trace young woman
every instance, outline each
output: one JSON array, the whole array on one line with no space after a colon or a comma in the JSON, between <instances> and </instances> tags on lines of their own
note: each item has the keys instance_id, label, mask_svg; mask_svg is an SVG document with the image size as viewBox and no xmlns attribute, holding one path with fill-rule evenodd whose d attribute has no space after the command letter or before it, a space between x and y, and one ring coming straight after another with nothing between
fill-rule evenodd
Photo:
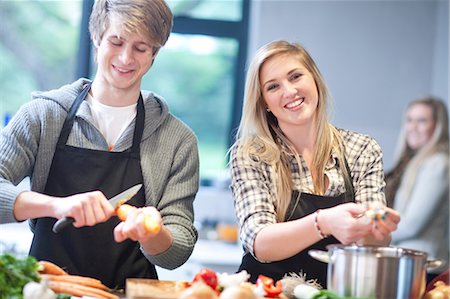
<instances>
[{"instance_id":1,"label":"young woman","mask_svg":"<svg viewBox=\"0 0 450 299\"><path fill-rule=\"evenodd\" d=\"M52 261L72 274L98 278L111 288L123 288L127 277L157 278L154 264L171 270L181 265L190 257L198 235L193 224L193 201L198 188L198 165L197 140L193 132L168 112L168 108L163 99L151 92L141 92L141 80L151 67L158 52L168 39L172 27L173 15L164 0L97 0L90 18L90 30L98 66L94 80L81 79L53 91L34 93L33 100L23 106L0 135L0 224L31 219L34 234L30 254L40 260ZM129 201L139 208L132 212L124 223L114 217L114 207L106 200L135 184L144 184L139 193ZM57 234L51 231L56 219L70 217L75 219L74 225ZM144 214L152 215L161 228L158 232L144 230ZM31 191L24 191L16 186L26 175L31 177Z\"/></svg>"},{"instance_id":2,"label":"young woman","mask_svg":"<svg viewBox=\"0 0 450 299\"><path fill-rule=\"evenodd\" d=\"M425 97L413 101L408 105L405 116L403 128L399 138L398 155L395 166L386 176L386 196L388 201L402 216L402 223L398 225L398 229L392 236L392 240L395 245L427 252L430 257L442 259L448 262L449 258L449 149L448 113L444 101L431 97ZM428 280L432 279L434 275L439 273L443 269L436 269L429 275Z\"/></svg>"},{"instance_id":3,"label":"young woman","mask_svg":"<svg viewBox=\"0 0 450 299\"><path fill-rule=\"evenodd\" d=\"M326 250L326 245L334 243L389 244L391 232L396 229L400 217L394 210L384 207L384 180L381 149L373 139L367 136L334 127L327 120L328 92L324 81L314 61L302 46L284 41L275 41L264 46L257 52L250 65L247 76L244 108L236 142L232 148L230 162L232 179L231 188L234 196L236 212L240 227L240 236L246 252L240 268L248 271L254 281L260 273L278 280L288 272L305 273L308 279L315 279L326 287L326 265L309 257L307 252L311 247ZM367 217L361 217L369 207L377 206L383 212L377 221L367 221Z\"/></svg>"}]
</instances>

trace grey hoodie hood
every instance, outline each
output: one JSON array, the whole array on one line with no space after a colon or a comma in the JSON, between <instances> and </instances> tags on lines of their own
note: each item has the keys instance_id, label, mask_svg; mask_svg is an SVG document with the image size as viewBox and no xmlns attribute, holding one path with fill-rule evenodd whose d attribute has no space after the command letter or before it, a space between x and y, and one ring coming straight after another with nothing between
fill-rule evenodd
<instances>
[{"instance_id":1,"label":"grey hoodie hood","mask_svg":"<svg viewBox=\"0 0 450 299\"><path fill-rule=\"evenodd\" d=\"M169 116L168 106L162 97L152 92L146 91L141 91L144 102L145 112L145 125L142 140L148 138L154 131L158 129L161 125ZM36 91L31 94L33 100L45 99L55 102L68 112L75 99L81 92L85 85L93 81L83 78L81 78L72 83L53 90L41 92L42 91ZM86 113L87 105L82 105L76 115Z\"/></svg>"}]
</instances>

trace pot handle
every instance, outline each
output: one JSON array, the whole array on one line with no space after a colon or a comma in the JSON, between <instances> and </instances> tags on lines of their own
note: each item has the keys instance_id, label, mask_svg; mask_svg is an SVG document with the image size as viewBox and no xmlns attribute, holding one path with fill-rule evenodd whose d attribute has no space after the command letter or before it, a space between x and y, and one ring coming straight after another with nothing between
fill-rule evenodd
<instances>
[{"instance_id":1,"label":"pot handle","mask_svg":"<svg viewBox=\"0 0 450 299\"><path fill-rule=\"evenodd\" d=\"M444 265L445 263L445 261L440 259L427 259L426 263L425 267L426 265L427 270L432 270L440 267Z\"/></svg>"},{"instance_id":2,"label":"pot handle","mask_svg":"<svg viewBox=\"0 0 450 299\"><path fill-rule=\"evenodd\" d=\"M309 250L308 253L311 257L317 260L325 263L329 263L330 262L330 258L328 252L325 251L312 249L313 250Z\"/></svg>"}]
</instances>

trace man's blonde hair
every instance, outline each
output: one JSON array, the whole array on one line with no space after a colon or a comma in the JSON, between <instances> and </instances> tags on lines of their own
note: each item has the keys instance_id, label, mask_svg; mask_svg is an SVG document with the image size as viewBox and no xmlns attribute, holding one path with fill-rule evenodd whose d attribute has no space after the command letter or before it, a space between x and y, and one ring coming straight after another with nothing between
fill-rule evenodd
<instances>
[{"instance_id":1,"label":"man's blonde hair","mask_svg":"<svg viewBox=\"0 0 450 299\"><path fill-rule=\"evenodd\" d=\"M154 48L154 53L167 42L173 25L173 15L165 0L97 0L93 8L90 19L89 26L92 41L98 45L101 41L105 32L110 26L111 17L117 17L122 21L125 31L130 33L141 32L146 33Z\"/></svg>"}]
</instances>

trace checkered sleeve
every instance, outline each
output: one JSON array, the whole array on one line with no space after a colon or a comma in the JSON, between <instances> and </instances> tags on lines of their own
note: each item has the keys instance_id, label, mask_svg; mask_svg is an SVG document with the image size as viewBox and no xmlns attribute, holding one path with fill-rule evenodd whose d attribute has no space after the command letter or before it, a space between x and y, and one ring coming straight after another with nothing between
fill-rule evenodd
<instances>
[{"instance_id":1,"label":"checkered sleeve","mask_svg":"<svg viewBox=\"0 0 450 299\"><path fill-rule=\"evenodd\" d=\"M364 204L374 202L379 202L385 205L386 204L384 191L385 185L383 165L382 157L383 157L381 148L377 142L372 138L367 135L346 131L343 134L346 145L346 152L349 165L353 179L353 183L355 194L355 202Z\"/></svg>"},{"instance_id":2,"label":"checkered sleeve","mask_svg":"<svg viewBox=\"0 0 450 299\"><path fill-rule=\"evenodd\" d=\"M245 157L238 147L234 147L230 154L231 188L233 195L236 214L239 223L240 233L240 238L246 250L254 256L254 248L253 246L255 238L259 231L268 224L276 223L276 213L274 203L273 185L270 176L270 166L265 163L260 161L257 157Z\"/></svg>"}]
</instances>

